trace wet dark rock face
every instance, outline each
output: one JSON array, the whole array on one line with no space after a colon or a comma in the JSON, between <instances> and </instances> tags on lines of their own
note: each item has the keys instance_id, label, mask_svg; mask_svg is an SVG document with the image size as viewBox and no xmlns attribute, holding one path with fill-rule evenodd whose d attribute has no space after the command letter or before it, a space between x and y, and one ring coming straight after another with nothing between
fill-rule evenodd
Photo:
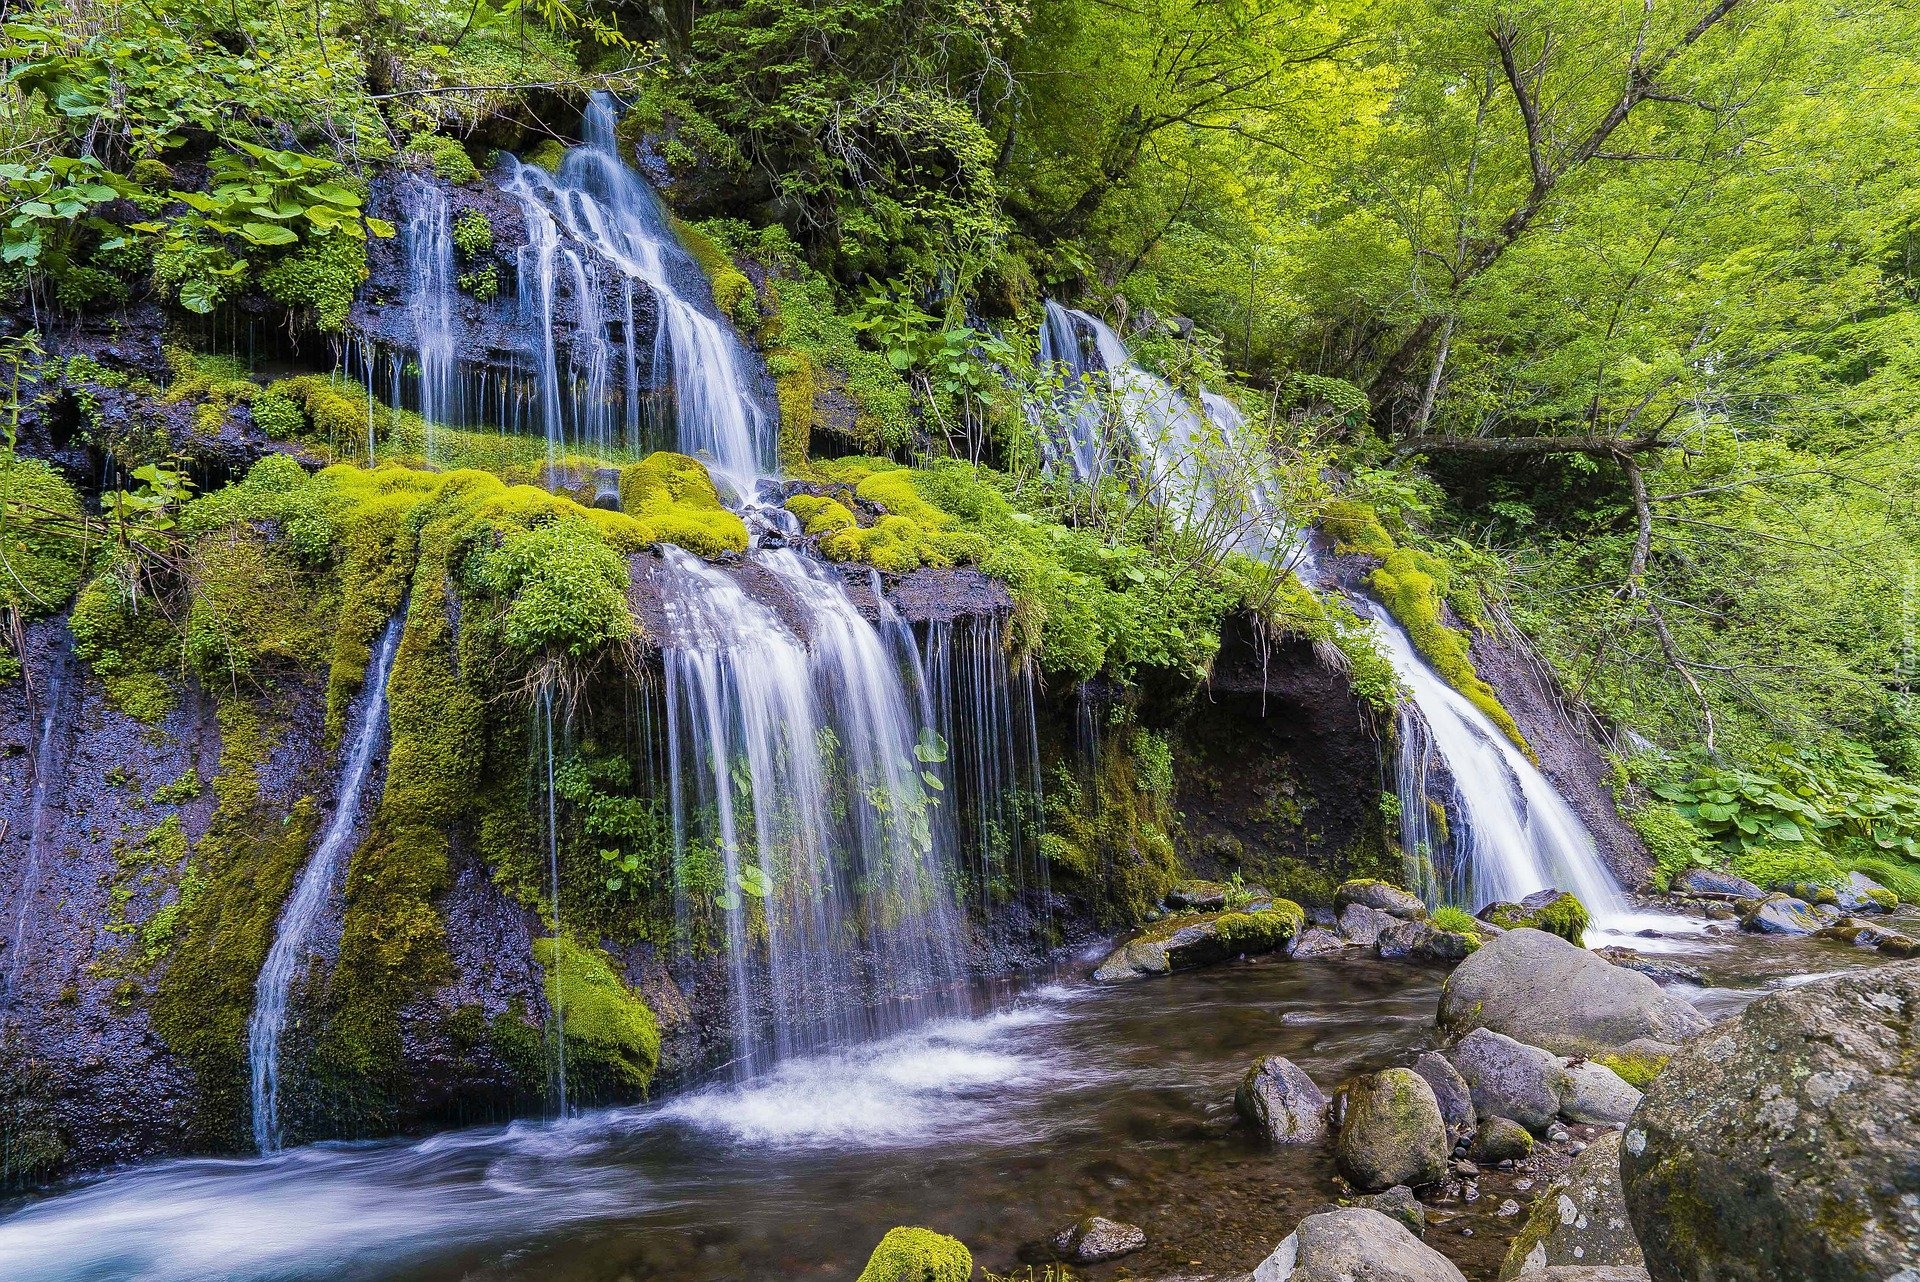
<instances>
[{"instance_id":1,"label":"wet dark rock face","mask_svg":"<svg viewBox=\"0 0 1920 1282\"><path fill-rule=\"evenodd\" d=\"M1262 643L1245 624L1230 628L1210 682L1190 699L1173 733L1178 809L1184 821L1176 839L1183 862L1198 875L1224 877L1238 870L1249 880L1280 888L1309 907L1330 904L1338 884L1353 876L1400 876L1398 855L1390 854L1379 800L1383 786L1377 736L1343 674L1326 665L1310 644L1296 639Z\"/></svg>"}]
</instances>

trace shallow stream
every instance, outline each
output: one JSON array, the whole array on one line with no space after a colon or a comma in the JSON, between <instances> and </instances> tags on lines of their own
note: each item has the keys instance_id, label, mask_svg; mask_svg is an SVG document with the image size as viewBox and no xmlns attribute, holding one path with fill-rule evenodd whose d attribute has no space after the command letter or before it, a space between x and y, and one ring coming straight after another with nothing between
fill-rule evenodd
<instances>
[{"instance_id":1,"label":"shallow stream","mask_svg":"<svg viewBox=\"0 0 1920 1282\"><path fill-rule=\"evenodd\" d=\"M895 1224L925 1224L965 1240L982 1266L1006 1274L1044 1238L1082 1214L1099 1213L1145 1227L1150 1247L1118 1263L1083 1271L1092 1280L1248 1271L1302 1216L1337 1196L1329 1153L1319 1148L1268 1150L1235 1125L1231 1101L1237 1078L1259 1054L1287 1055L1328 1089L1347 1074L1402 1062L1431 1043L1441 972L1367 960L1300 962L1272 958L1113 987L1086 984L1084 965L979 997L979 1015L932 1025L844 1054L791 1062L751 1085L719 1087L564 1121L471 1129L411 1142L311 1146L267 1158L166 1161L13 1205L0 1220L0 1276L9 1279L377 1279L578 1282L852 1279L882 1232ZM1679 990L1719 1017L1770 987L1876 961L1875 955L1825 941L1694 935L1664 941L1663 955L1701 965L1719 987ZM1478 1201L1439 1204L1427 1238L1474 1278L1491 1278L1519 1217L1497 1213L1509 1196L1526 1204L1525 1172L1485 1174Z\"/></svg>"}]
</instances>

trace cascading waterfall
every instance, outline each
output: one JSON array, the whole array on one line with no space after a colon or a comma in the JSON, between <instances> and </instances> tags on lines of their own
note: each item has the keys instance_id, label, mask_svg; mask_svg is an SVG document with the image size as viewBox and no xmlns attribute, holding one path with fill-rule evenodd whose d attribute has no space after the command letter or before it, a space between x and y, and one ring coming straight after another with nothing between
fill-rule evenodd
<instances>
[{"instance_id":1,"label":"cascading waterfall","mask_svg":"<svg viewBox=\"0 0 1920 1282\"><path fill-rule=\"evenodd\" d=\"M427 425L426 452L429 462L435 458L433 425L463 422L461 372L452 325L457 284L453 238L447 194L439 185L415 180L402 197L406 216L400 229L408 272L407 310L415 332L419 413ZM397 368L393 377L396 405L401 378Z\"/></svg>"},{"instance_id":2,"label":"cascading waterfall","mask_svg":"<svg viewBox=\"0 0 1920 1282\"><path fill-rule=\"evenodd\" d=\"M17 1002L20 972L26 948L33 901L39 887L46 807L51 788L61 769L57 751L63 698L68 677L65 650L56 647L48 666L40 730L31 764L33 787L28 813L27 852L19 886L15 918L7 956L6 1000L9 1007Z\"/></svg>"},{"instance_id":3,"label":"cascading waterfall","mask_svg":"<svg viewBox=\"0 0 1920 1282\"><path fill-rule=\"evenodd\" d=\"M944 871L951 827L918 775L915 724L899 680L873 628L854 610L837 578L788 550L761 554L807 623L805 640L722 570L668 546L662 592L670 634L663 639L668 779L682 910L688 917L713 901L725 917L736 1070L749 1076L776 1058L871 1036L915 1013L933 1012L961 973L958 918Z\"/></svg>"},{"instance_id":4,"label":"cascading waterfall","mask_svg":"<svg viewBox=\"0 0 1920 1282\"><path fill-rule=\"evenodd\" d=\"M1474 908L1556 886L1578 895L1598 927L1623 924L1631 915L1618 885L1602 860L1593 837L1545 775L1481 711L1428 667L1398 623L1376 604L1371 611L1373 628L1413 704L1399 719L1397 780L1409 877L1429 903L1458 903ZM1166 453L1172 442L1192 440L1180 415L1162 412L1161 381L1134 369L1119 337L1093 317L1049 303L1046 327L1041 356L1044 361L1079 329L1088 335L1099 366L1122 397L1120 417L1135 450L1160 450L1163 464L1173 466ZM1320 577L1307 543L1287 529L1256 469L1239 477L1246 502L1269 519L1250 523L1233 539L1237 550L1269 560L1288 555L1302 580L1314 586ZM1203 392L1202 407L1225 447L1217 457L1244 457L1244 417L1226 398ZM1203 447L1186 454L1197 466L1177 472L1199 505L1212 501L1214 475ZM1445 822L1430 809L1430 778L1445 775L1455 805L1438 804ZM1093 370L1084 345L1071 348L1082 363L1074 377L1085 387Z\"/></svg>"},{"instance_id":5,"label":"cascading waterfall","mask_svg":"<svg viewBox=\"0 0 1920 1282\"><path fill-rule=\"evenodd\" d=\"M1045 903L1051 890L1047 861L1025 834L1043 806L1033 676L1028 664L1010 665L996 627L965 621L928 623L925 662L928 719L952 748L946 770L977 907L986 916L997 899Z\"/></svg>"},{"instance_id":6,"label":"cascading waterfall","mask_svg":"<svg viewBox=\"0 0 1920 1282\"><path fill-rule=\"evenodd\" d=\"M529 242L518 258L520 306L541 337L535 363L540 413L551 455L576 447L606 455L616 447L637 448L640 414L633 285L647 288L660 311L653 341L653 369L671 371L673 406L681 451L703 458L741 500L751 498L755 484L773 466L772 424L749 389L746 354L728 326L714 314L703 274L675 237L656 196L618 154L613 106L604 95L596 95L585 112L583 145L569 149L556 174L513 161L503 187L525 211ZM574 311L564 367L556 344L557 312L563 293ZM609 301L617 298L621 323L617 342L608 316Z\"/></svg>"},{"instance_id":7,"label":"cascading waterfall","mask_svg":"<svg viewBox=\"0 0 1920 1282\"><path fill-rule=\"evenodd\" d=\"M311 952L313 931L336 879L337 870L356 833L363 808L362 794L386 727L386 686L404 626L404 610L387 625L367 675L365 694L341 773L333 815L281 913L276 936L256 981L255 1001L249 1027L249 1054L252 1090L252 1123L255 1142L262 1154L277 1151L283 1141L280 1114L280 1054L292 982Z\"/></svg>"}]
</instances>

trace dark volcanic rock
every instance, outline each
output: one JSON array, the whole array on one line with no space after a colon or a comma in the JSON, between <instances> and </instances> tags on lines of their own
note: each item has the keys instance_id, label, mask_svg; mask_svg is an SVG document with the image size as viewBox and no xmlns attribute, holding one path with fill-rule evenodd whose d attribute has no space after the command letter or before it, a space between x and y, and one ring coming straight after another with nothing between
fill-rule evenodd
<instances>
[{"instance_id":1,"label":"dark volcanic rock","mask_svg":"<svg viewBox=\"0 0 1920 1282\"><path fill-rule=\"evenodd\" d=\"M1715 870L1693 868L1683 872L1673 879L1671 884L1674 894L1728 897L1737 899L1761 897L1763 892L1758 886L1733 874Z\"/></svg>"},{"instance_id":2,"label":"dark volcanic rock","mask_svg":"<svg viewBox=\"0 0 1920 1282\"><path fill-rule=\"evenodd\" d=\"M1011 595L1003 583L977 570L966 568L916 569L891 583L887 593L895 608L909 623L950 622L964 618L987 619L1006 619L1014 608Z\"/></svg>"},{"instance_id":3,"label":"dark volcanic rock","mask_svg":"<svg viewBox=\"0 0 1920 1282\"><path fill-rule=\"evenodd\" d=\"M1378 955L1383 959L1440 965L1452 964L1466 958L1476 945L1464 934L1439 930L1424 920L1400 921L1380 932L1375 944Z\"/></svg>"},{"instance_id":4,"label":"dark volcanic rock","mask_svg":"<svg viewBox=\"0 0 1920 1282\"><path fill-rule=\"evenodd\" d=\"M1920 961L1862 971L1767 995L1681 1050L1651 1087L1624 1134L1622 1163L1628 1208L1655 1282L1712 1279L1728 1282L1885 1282L1920 1275L1920 1055Z\"/></svg>"}]
</instances>

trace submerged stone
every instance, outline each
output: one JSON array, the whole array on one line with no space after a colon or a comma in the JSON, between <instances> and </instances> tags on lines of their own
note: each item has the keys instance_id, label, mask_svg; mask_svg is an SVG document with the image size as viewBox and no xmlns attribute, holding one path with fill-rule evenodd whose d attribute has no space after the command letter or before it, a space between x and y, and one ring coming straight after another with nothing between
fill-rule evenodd
<instances>
[{"instance_id":1,"label":"submerged stone","mask_svg":"<svg viewBox=\"0 0 1920 1282\"><path fill-rule=\"evenodd\" d=\"M1118 1258L1142 1249L1147 1243L1147 1234L1137 1226L1121 1223L1098 1216L1087 1216L1055 1236L1052 1245L1058 1257L1073 1263L1092 1264Z\"/></svg>"}]
</instances>

